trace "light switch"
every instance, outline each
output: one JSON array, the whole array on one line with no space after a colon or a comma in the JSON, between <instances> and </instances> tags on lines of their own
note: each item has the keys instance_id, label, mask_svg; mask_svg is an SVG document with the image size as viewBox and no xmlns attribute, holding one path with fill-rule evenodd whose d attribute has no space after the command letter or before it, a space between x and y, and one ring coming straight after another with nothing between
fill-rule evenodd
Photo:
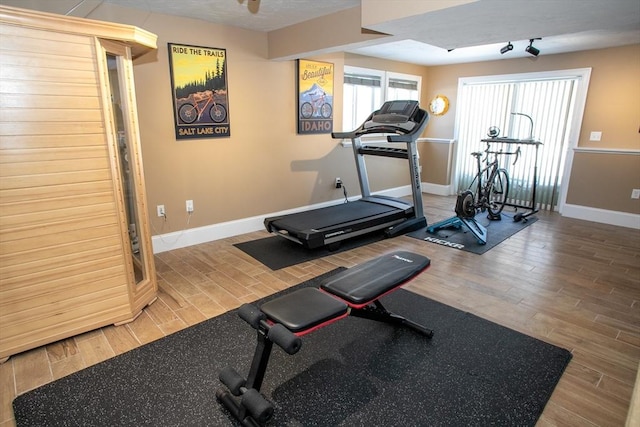
<instances>
[{"instance_id":1,"label":"light switch","mask_svg":"<svg viewBox=\"0 0 640 427\"><path fill-rule=\"evenodd\" d=\"M600 131L592 131L590 134L590 141L600 141L602 136L602 132Z\"/></svg>"}]
</instances>

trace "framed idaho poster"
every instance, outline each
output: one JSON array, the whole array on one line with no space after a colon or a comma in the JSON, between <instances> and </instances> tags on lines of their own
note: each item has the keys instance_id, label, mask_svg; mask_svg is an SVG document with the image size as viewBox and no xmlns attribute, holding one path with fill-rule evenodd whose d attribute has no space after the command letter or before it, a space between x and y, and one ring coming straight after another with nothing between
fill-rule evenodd
<instances>
[{"instance_id":1,"label":"framed idaho poster","mask_svg":"<svg viewBox=\"0 0 640 427\"><path fill-rule=\"evenodd\" d=\"M330 63L306 60L299 59L297 63L298 73L297 85L298 105L298 134L307 134L328 133L332 132L333 124L334 64Z\"/></svg>"},{"instance_id":2,"label":"framed idaho poster","mask_svg":"<svg viewBox=\"0 0 640 427\"><path fill-rule=\"evenodd\" d=\"M221 49L168 43L173 100L176 139L213 138L230 136L229 106L227 84L226 49Z\"/></svg>"}]
</instances>

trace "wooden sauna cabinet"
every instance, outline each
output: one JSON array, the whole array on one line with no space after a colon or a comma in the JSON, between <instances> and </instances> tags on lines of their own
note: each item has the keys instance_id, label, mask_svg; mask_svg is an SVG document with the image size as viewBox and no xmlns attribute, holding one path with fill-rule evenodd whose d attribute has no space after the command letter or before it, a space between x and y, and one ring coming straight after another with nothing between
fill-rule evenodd
<instances>
[{"instance_id":1,"label":"wooden sauna cabinet","mask_svg":"<svg viewBox=\"0 0 640 427\"><path fill-rule=\"evenodd\" d=\"M133 78L132 59L156 48L156 36L136 27L0 6L0 229L0 362L20 352L110 324L119 324L134 320L142 309L156 299L157 286L149 228Z\"/></svg>"}]
</instances>

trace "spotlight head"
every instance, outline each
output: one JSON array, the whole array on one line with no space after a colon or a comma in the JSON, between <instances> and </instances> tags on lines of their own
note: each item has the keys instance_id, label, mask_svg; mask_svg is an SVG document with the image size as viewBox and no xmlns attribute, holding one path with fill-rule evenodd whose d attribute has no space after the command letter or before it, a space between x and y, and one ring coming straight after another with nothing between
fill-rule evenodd
<instances>
[{"instance_id":1,"label":"spotlight head","mask_svg":"<svg viewBox=\"0 0 640 427\"><path fill-rule=\"evenodd\" d=\"M500 49L500 53L503 54L504 54L509 51L513 50L513 46L510 41L509 43Z\"/></svg>"},{"instance_id":2,"label":"spotlight head","mask_svg":"<svg viewBox=\"0 0 640 427\"><path fill-rule=\"evenodd\" d=\"M534 56L538 56L540 52L540 50L532 46L533 42L536 39L530 39L530 45L525 48L525 51Z\"/></svg>"},{"instance_id":3,"label":"spotlight head","mask_svg":"<svg viewBox=\"0 0 640 427\"><path fill-rule=\"evenodd\" d=\"M534 56L538 56L538 55L540 52L540 50L530 45L525 48L526 52Z\"/></svg>"}]
</instances>

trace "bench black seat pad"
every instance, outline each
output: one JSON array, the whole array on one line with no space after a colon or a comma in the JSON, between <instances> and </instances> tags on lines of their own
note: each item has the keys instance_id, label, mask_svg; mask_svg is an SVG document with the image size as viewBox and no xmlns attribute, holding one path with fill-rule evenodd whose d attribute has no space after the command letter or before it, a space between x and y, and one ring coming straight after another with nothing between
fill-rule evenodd
<instances>
[{"instance_id":1,"label":"bench black seat pad","mask_svg":"<svg viewBox=\"0 0 640 427\"><path fill-rule=\"evenodd\" d=\"M303 288L270 301L260 306L261 311L271 320L281 324L294 333L299 332L306 332L315 327L321 325L329 321L337 320L347 315L348 305L341 301L323 292L316 288Z\"/></svg>"},{"instance_id":2,"label":"bench black seat pad","mask_svg":"<svg viewBox=\"0 0 640 427\"><path fill-rule=\"evenodd\" d=\"M397 251L374 259L346 270L328 278L319 285L322 289L343 299L351 305L360 306L365 305L373 301L416 276L430 265L430 259L421 255L405 251Z\"/></svg>"}]
</instances>

